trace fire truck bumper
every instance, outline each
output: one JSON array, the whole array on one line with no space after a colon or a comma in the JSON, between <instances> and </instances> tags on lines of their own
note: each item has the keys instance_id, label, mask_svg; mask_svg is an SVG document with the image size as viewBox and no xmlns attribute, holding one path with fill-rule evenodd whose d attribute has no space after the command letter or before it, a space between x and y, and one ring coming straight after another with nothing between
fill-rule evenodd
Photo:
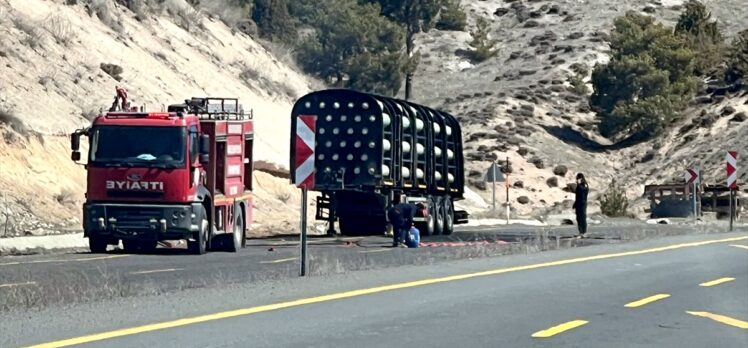
<instances>
[{"instance_id":1,"label":"fire truck bumper","mask_svg":"<svg viewBox=\"0 0 748 348\"><path fill-rule=\"evenodd\" d=\"M83 224L85 235L106 236L113 239L168 240L190 238L199 228L199 224L202 220L200 203L177 205L138 205L99 203L85 203L83 209L84 222Z\"/></svg>"}]
</instances>

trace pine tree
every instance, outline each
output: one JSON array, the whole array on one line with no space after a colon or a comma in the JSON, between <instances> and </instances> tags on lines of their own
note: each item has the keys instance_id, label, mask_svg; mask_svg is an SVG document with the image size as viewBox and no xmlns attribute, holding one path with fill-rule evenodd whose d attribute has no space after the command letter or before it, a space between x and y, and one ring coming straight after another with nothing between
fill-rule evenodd
<instances>
[{"instance_id":1,"label":"pine tree","mask_svg":"<svg viewBox=\"0 0 748 348\"><path fill-rule=\"evenodd\" d=\"M612 53L609 63L596 66L592 74L593 93L590 98L590 104L601 120L600 130L603 136L621 138L627 137L648 138L658 135L687 105L697 89L697 81L694 76L694 67L695 53L686 45L683 37L656 23L652 17L630 12L616 19L610 43Z\"/></svg>"},{"instance_id":2,"label":"pine tree","mask_svg":"<svg viewBox=\"0 0 748 348\"><path fill-rule=\"evenodd\" d=\"M418 59L414 55L414 38L417 33L426 32L434 28L443 4L445 4L445 0L367 0L370 2L379 3L381 6L381 14L391 19L393 22L398 23L404 27L406 33L405 40L406 54L410 61L406 73L405 99L410 99L412 88L412 78L416 68Z\"/></svg>"},{"instance_id":3,"label":"pine tree","mask_svg":"<svg viewBox=\"0 0 748 348\"><path fill-rule=\"evenodd\" d=\"M724 61L725 52L724 37L719 29L716 21L712 19L711 14L703 3L697 0L689 0L680 16L675 28L675 33L684 37L690 48L694 51L700 53L696 56L695 67L696 75L703 76L710 74L719 68Z\"/></svg>"},{"instance_id":4,"label":"pine tree","mask_svg":"<svg viewBox=\"0 0 748 348\"><path fill-rule=\"evenodd\" d=\"M257 25L262 36L269 38L274 41L280 41L286 43L294 43L298 36L296 29L296 23L293 17L290 16L288 9L287 0L254 0L254 5L252 11L252 19Z\"/></svg>"},{"instance_id":5,"label":"pine tree","mask_svg":"<svg viewBox=\"0 0 748 348\"><path fill-rule=\"evenodd\" d=\"M402 50L405 34L402 28L379 15L380 7L376 4L368 4L360 5L354 1L336 0L326 0L319 3L325 6L325 11L321 11L316 24L314 36L306 39L301 43L298 54L298 59L304 70L328 81L335 81L335 86L388 95L394 95L400 88L408 61ZM359 23L353 27L349 23Z\"/></svg>"}]
</instances>

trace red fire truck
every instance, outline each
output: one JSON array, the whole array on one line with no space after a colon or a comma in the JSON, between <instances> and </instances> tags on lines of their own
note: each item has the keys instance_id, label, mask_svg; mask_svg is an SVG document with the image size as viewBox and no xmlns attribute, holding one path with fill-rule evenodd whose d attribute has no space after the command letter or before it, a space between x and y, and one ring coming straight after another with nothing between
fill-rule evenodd
<instances>
[{"instance_id":1,"label":"red fire truck","mask_svg":"<svg viewBox=\"0 0 748 348\"><path fill-rule=\"evenodd\" d=\"M76 130L71 136L72 160L77 162L81 159L80 136L88 136L87 183L86 201L83 206L83 229L93 253L105 252L108 246L123 243L125 250L135 252L155 249L161 240L187 240L188 250L194 254L203 254L208 250L224 250L234 252L245 246L245 233L252 220L252 169L253 129L252 112L245 113L237 98L193 98L182 104L170 105L165 112L144 112L142 108L131 108L126 100L126 94L119 90L111 110L98 116L88 128ZM116 102L122 97L121 108Z\"/></svg>"}]
</instances>

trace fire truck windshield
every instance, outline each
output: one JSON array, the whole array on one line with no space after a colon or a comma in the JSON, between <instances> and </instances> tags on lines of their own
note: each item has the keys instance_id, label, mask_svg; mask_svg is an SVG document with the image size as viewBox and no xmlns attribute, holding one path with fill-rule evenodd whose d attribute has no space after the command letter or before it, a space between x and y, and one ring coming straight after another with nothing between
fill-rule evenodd
<instances>
[{"instance_id":1,"label":"fire truck windshield","mask_svg":"<svg viewBox=\"0 0 748 348\"><path fill-rule=\"evenodd\" d=\"M90 163L95 165L119 167L147 167L176 168L182 166L185 162L185 148L186 130L182 127L117 126L116 126L100 126L94 128L91 140L90 157Z\"/></svg>"}]
</instances>

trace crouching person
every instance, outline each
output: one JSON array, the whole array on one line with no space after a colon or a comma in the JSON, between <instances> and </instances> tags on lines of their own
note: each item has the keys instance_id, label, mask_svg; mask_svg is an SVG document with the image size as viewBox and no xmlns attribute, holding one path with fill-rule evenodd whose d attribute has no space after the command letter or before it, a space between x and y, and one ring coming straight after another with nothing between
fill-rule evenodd
<instances>
[{"instance_id":1,"label":"crouching person","mask_svg":"<svg viewBox=\"0 0 748 348\"><path fill-rule=\"evenodd\" d=\"M393 247L406 247L407 236L406 234L413 225L413 219L415 215L416 209L415 205L407 203L401 203L401 197L399 193L396 193L393 199L393 204L389 209L387 213L388 219L392 225L393 231Z\"/></svg>"}]
</instances>

